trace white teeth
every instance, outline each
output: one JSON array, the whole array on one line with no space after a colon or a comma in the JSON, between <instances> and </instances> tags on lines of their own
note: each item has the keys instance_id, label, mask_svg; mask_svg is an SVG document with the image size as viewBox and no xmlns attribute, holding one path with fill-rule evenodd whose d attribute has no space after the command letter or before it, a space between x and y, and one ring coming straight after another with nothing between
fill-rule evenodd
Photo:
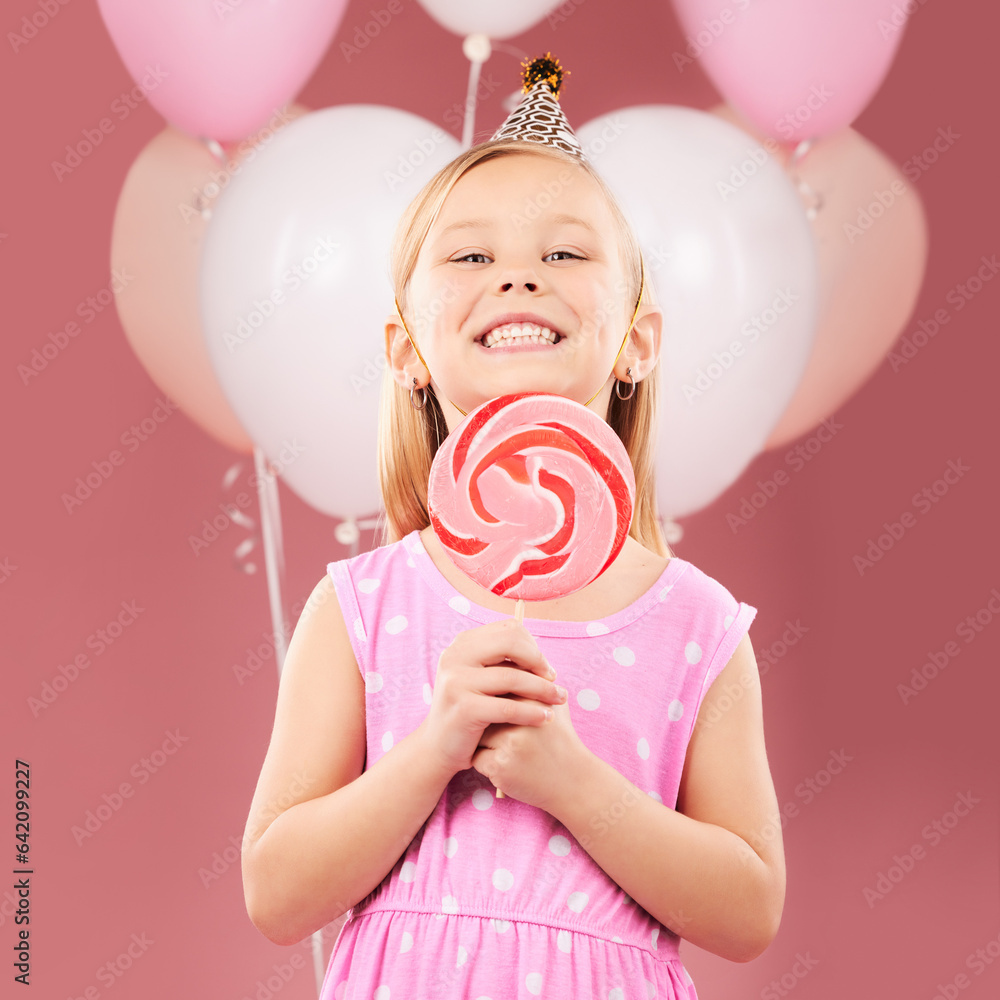
<instances>
[{"instance_id":1,"label":"white teeth","mask_svg":"<svg viewBox=\"0 0 1000 1000\"><path fill-rule=\"evenodd\" d=\"M523 323L514 323L495 328L483 336L482 340L483 346L489 348L501 341L511 341L515 339L535 344L547 343L554 344L557 336L555 332L547 328L533 324Z\"/></svg>"}]
</instances>

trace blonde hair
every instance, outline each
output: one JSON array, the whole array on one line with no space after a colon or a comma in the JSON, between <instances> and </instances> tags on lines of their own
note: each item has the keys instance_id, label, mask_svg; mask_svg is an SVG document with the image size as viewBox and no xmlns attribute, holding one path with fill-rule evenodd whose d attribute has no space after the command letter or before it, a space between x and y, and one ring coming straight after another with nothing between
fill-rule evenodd
<instances>
[{"instance_id":1,"label":"blonde hair","mask_svg":"<svg viewBox=\"0 0 1000 1000\"><path fill-rule=\"evenodd\" d=\"M379 545L391 543L430 524L427 508L427 486L434 454L449 431L432 387L426 386L426 404L420 411L410 405L409 391L396 383L387 364L384 373L380 404L377 459L380 490L385 510ZM626 282L627 302L634 303L639 293L641 278L640 248L633 231L610 189L593 168L573 155L534 140L488 140L470 147L439 171L415 197L399 221L392 244L390 276L401 311L406 312L408 284L422 246L448 194L460 178L475 165L501 156L524 154L546 156L584 168L603 191L616 226ZM663 536L656 513L654 459L660 367L656 364L647 377L637 382L632 397L623 401L612 391L606 421L622 440L633 466L636 483L636 499L630 534L636 541L662 556L672 555ZM655 302L649 280L643 284L643 301Z\"/></svg>"}]
</instances>

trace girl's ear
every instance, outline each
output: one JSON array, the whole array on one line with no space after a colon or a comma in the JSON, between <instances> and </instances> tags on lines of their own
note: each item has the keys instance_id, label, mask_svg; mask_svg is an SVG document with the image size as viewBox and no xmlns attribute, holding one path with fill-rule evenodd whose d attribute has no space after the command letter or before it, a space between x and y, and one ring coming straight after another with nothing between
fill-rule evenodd
<instances>
[{"instance_id":1,"label":"girl's ear","mask_svg":"<svg viewBox=\"0 0 1000 1000\"><path fill-rule=\"evenodd\" d=\"M628 341L615 366L614 374L620 379L626 379L626 368L631 367L636 380L646 377L653 369L659 357L661 345L662 325L662 308L653 304L645 304L638 312Z\"/></svg>"},{"instance_id":2,"label":"girl's ear","mask_svg":"<svg viewBox=\"0 0 1000 1000\"><path fill-rule=\"evenodd\" d=\"M385 327L386 356L390 371L397 384L408 390L413 388L413 377L417 378L417 387L426 386L430 380L430 374L417 355L398 315L394 312L387 316Z\"/></svg>"}]
</instances>

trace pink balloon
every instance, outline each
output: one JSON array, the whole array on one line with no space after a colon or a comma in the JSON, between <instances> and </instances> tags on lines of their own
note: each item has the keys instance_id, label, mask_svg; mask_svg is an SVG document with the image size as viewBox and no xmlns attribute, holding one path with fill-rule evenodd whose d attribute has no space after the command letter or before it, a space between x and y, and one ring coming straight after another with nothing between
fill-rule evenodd
<instances>
[{"instance_id":1,"label":"pink balloon","mask_svg":"<svg viewBox=\"0 0 1000 1000\"><path fill-rule=\"evenodd\" d=\"M347 0L284 0L280 3L235 0L97 0L104 22L129 72L149 101L169 122L196 137L236 140L252 132L296 95L322 59L341 20Z\"/></svg>"},{"instance_id":2,"label":"pink balloon","mask_svg":"<svg viewBox=\"0 0 1000 1000\"><path fill-rule=\"evenodd\" d=\"M727 101L763 132L788 144L837 131L853 122L878 90L890 67L907 21L900 0L735 0L724 6L717 0L673 0L688 39L688 50L673 57L680 70L696 59Z\"/></svg>"},{"instance_id":3,"label":"pink balloon","mask_svg":"<svg viewBox=\"0 0 1000 1000\"><path fill-rule=\"evenodd\" d=\"M922 202L917 191L879 149L853 129L848 128L816 141L800 162L791 167L790 172L823 200L811 223L817 248L820 279L819 323L805 372L792 398L764 445L766 450L781 447L815 427L842 406L876 370L910 318L922 284L928 253L928 229ZM711 112L751 133L789 171L790 151L766 139L724 104Z\"/></svg>"},{"instance_id":4,"label":"pink balloon","mask_svg":"<svg viewBox=\"0 0 1000 1000\"><path fill-rule=\"evenodd\" d=\"M205 144L170 126L148 142L129 170L120 193L114 219L111 246L111 269L122 279L115 284L116 307L127 340L150 377L197 424L219 442L241 453L252 452L253 443L228 403L214 373L202 333L198 307L198 279L203 238L217 195L257 152L249 141L228 152L224 163L217 162ZM290 121L307 113L305 108L293 104L285 113ZM257 141L266 144L269 133L264 132Z\"/></svg>"}]
</instances>

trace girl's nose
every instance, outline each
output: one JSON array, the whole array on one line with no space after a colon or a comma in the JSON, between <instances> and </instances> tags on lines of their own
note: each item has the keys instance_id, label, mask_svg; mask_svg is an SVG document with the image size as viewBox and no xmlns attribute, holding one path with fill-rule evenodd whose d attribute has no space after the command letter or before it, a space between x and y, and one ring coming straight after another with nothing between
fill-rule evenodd
<instances>
[{"instance_id":1,"label":"girl's nose","mask_svg":"<svg viewBox=\"0 0 1000 1000\"><path fill-rule=\"evenodd\" d=\"M529 291L534 292L537 288L537 284L532 281L523 281L523 287ZM503 291L508 291L517 283L509 281L504 283L500 286Z\"/></svg>"}]
</instances>

